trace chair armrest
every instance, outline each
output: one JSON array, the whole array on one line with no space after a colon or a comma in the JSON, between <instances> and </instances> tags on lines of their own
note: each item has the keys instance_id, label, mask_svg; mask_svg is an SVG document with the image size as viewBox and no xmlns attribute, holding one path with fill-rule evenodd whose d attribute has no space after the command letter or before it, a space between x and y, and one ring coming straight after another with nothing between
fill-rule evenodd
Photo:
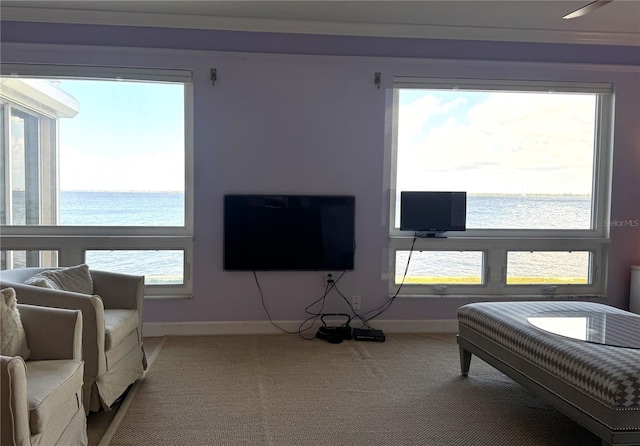
<instances>
[{"instance_id":1,"label":"chair armrest","mask_svg":"<svg viewBox=\"0 0 640 446\"><path fill-rule=\"evenodd\" d=\"M98 295L102 298L105 309L123 309L138 310L141 314L143 305L144 291L144 276L131 275L104 271L92 270L90 272L94 285L94 293Z\"/></svg>"},{"instance_id":2,"label":"chair armrest","mask_svg":"<svg viewBox=\"0 0 640 446\"><path fill-rule=\"evenodd\" d=\"M0 394L2 394L2 398L0 398L0 444L5 445L31 445L30 436L29 417L27 393L26 366L23 359L19 357L0 356Z\"/></svg>"},{"instance_id":3,"label":"chair armrest","mask_svg":"<svg viewBox=\"0 0 640 446\"><path fill-rule=\"evenodd\" d=\"M73 310L18 304L22 323L26 333L28 345L31 351L30 360L82 359L82 313L78 310Z\"/></svg>"}]
</instances>

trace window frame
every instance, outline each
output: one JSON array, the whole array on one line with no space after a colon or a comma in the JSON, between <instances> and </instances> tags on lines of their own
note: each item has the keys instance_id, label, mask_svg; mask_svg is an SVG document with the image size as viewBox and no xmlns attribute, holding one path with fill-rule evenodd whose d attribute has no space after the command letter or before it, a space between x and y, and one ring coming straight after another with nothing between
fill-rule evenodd
<instances>
[{"instance_id":1,"label":"window frame","mask_svg":"<svg viewBox=\"0 0 640 446\"><path fill-rule=\"evenodd\" d=\"M606 223L610 214L611 198L611 172L613 148L614 92L612 84L591 82L539 81L500 79L428 78L397 75L394 80L390 111L392 115L388 121L386 130L390 136L387 140L391 147L389 209L388 217L389 229L389 294L410 297L465 297L474 296L530 298L538 298L587 296L600 297L605 296L608 264L609 228ZM399 94L401 89L457 90L485 91L560 92L591 93L597 95L594 146L594 169L592 179L592 212L590 229L468 229L463 232L448 232L446 238L417 238L413 251L479 251L483 253L483 285L436 285L438 290L433 290L433 284L404 284L401 289L395 284L396 262L396 250L409 251L415 234L410 231L402 231L396 227ZM589 276L592 282L588 284L557 284L550 285L514 284L506 285L507 252L512 251L574 251L590 251ZM400 270L404 272L404 265L400 265Z\"/></svg>"},{"instance_id":2,"label":"window frame","mask_svg":"<svg viewBox=\"0 0 640 446\"><path fill-rule=\"evenodd\" d=\"M3 64L0 68L0 75L4 77L23 77L27 78L113 80L149 81L179 83L184 86L184 167L185 171L184 210L184 226L90 226L32 225L22 226L2 224L2 251L21 250L47 250L58 251L58 263L61 267L84 263L86 250L180 250L184 252L183 277L183 285L145 285L145 297L192 297L193 281L191 272L193 260L193 220L194 186L193 109L194 103L192 70L101 67L66 65L17 64ZM3 172L3 178L7 179L8 172Z\"/></svg>"}]
</instances>

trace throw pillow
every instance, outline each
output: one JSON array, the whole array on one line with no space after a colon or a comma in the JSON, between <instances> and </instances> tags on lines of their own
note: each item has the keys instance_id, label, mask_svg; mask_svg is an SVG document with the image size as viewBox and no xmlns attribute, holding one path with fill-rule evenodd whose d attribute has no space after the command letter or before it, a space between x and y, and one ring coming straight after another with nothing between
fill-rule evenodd
<instances>
[{"instance_id":1,"label":"throw pillow","mask_svg":"<svg viewBox=\"0 0 640 446\"><path fill-rule=\"evenodd\" d=\"M0 291L1 296L0 301L0 340L0 354L8 356L21 356L25 361L30 357L30 351L27 344L26 334L23 327L17 305L16 294L14 288L7 288Z\"/></svg>"},{"instance_id":2,"label":"throw pillow","mask_svg":"<svg viewBox=\"0 0 640 446\"><path fill-rule=\"evenodd\" d=\"M74 292L92 295L94 288L88 265L84 264L76 266L65 268L46 270L39 273L26 280L25 284Z\"/></svg>"},{"instance_id":3,"label":"throw pillow","mask_svg":"<svg viewBox=\"0 0 640 446\"><path fill-rule=\"evenodd\" d=\"M37 274L27 279L24 283L28 285L37 286L45 288L55 289L59 289L55 283L48 279L44 277L39 277Z\"/></svg>"}]
</instances>

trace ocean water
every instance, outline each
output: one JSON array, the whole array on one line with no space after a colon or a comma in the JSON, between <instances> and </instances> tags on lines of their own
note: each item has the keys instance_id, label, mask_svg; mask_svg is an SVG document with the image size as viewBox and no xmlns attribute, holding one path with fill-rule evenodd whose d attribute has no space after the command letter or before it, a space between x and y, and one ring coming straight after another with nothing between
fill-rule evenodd
<instances>
[{"instance_id":1,"label":"ocean water","mask_svg":"<svg viewBox=\"0 0 640 446\"><path fill-rule=\"evenodd\" d=\"M466 229L589 229L591 216L591 202L589 197L570 196L478 196L468 195L467 201ZM400 222L400 204L398 199L396 207L396 221Z\"/></svg>"},{"instance_id":2,"label":"ocean water","mask_svg":"<svg viewBox=\"0 0 640 446\"><path fill-rule=\"evenodd\" d=\"M150 192L79 192L61 191L60 198L59 224L71 226L96 226L100 225L121 226L184 226L184 193ZM116 251L102 250L87 250L85 260L92 268L124 273L132 273L146 275L148 284L166 283L177 284L182 283L182 275L184 259L182 250L120 250ZM24 225L32 219L25 204L25 191L13 191L12 225ZM31 255L25 251L13 251L14 267L22 267L37 261L37 257L30 259Z\"/></svg>"},{"instance_id":3,"label":"ocean water","mask_svg":"<svg viewBox=\"0 0 640 446\"><path fill-rule=\"evenodd\" d=\"M184 226L184 194L167 192L64 192L60 194L60 225L83 226L109 225L116 226ZM183 280L183 269L184 259L183 252L179 250L148 250L144 251L128 250L109 251L103 250L86 251L86 262L91 268L124 273L132 273L145 275L147 284L181 284Z\"/></svg>"},{"instance_id":4,"label":"ocean water","mask_svg":"<svg viewBox=\"0 0 640 446\"><path fill-rule=\"evenodd\" d=\"M62 191L60 195L60 225L165 226L182 226L184 222L184 194L161 192L80 192ZM480 228L585 229L590 227L590 199L586 197L564 196L470 196L467 200L467 228ZM88 251L87 262L94 268L125 272L135 271L168 283L181 282L183 258L181 251L148 251L140 252L130 251ZM509 256L509 269L517 275L537 277L552 274L552 277L587 277L588 254L583 252L550 254L528 253L515 253ZM482 258L479 252L457 252L439 253L413 252L407 276L426 276L467 277L477 275L481 268ZM14 196L14 225L24 221L24 197ZM396 260L396 275L402 275L405 271L408 252L398 252Z\"/></svg>"},{"instance_id":5,"label":"ocean water","mask_svg":"<svg viewBox=\"0 0 640 446\"><path fill-rule=\"evenodd\" d=\"M591 220L591 201L589 197L575 196L478 196L469 195L467 199L467 229L485 229L490 228L513 229L589 229ZM508 281L515 283L530 280L539 282L538 278L554 278L559 283L580 283L588 280L589 252L510 252L507 259L508 265ZM482 261L482 252L413 252L407 272L407 277L443 277L454 278L452 282L457 282L457 278L476 278L477 282L462 281L462 283L481 283ZM399 283L407 268L408 252L396 252L396 279ZM399 222L400 210L399 205L395 212Z\"/></svg>"},{"instance_id":6,"label":"ocean water","mask_svg":"<svg viewBox=\"0 0 640 446\"><path fill-rule=\"evenodd\" d=\"M468 196L467 205L467 228L497 228L520 229L589 229L591 216L591 201L589 197L571 196L529 196L523 197L515 196Z\"/></svg>"},{"instance_id":7,"label":"ocean water","mask_svg":"<svg viewBox=\"0 0 640 446\"><path fill-rule=\"evenodd\" d=\"M85 226L105 225L122 226L184 226L184 194L169 192L73 192L63 191L60 195L60 225Z\"/></svg>"}]
</instances>

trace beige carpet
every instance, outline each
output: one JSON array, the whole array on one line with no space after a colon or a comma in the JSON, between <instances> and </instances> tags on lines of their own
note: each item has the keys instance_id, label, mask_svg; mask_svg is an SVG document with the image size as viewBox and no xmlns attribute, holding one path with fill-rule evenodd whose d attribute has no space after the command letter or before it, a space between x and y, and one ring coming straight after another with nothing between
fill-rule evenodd
<instances>
[{"instance_id":1,"label":"beige carpet","mask_svg":"<svg viewBox=\"0 0 640 446\"><path fill-rule=\"evenodd\" d=\"M458 349L453 335L393 335L384 343L349 341L336 345L284 335L261 336L171 337L166 340L150 371L141 382L110 444L114 446L162 445L351 446L427 445L460 446L478 445L593 446L601 444L596 437L508 378L476 358L472 360L470 377L462 378L459 373Z\"/></svg>"},{"instance_id":2,"label":"beige carpet","mask_svg":"<svg viewBox=\"0 0 640 446\"><path fill-rule=\"evenodd\" d=\"M122 417L124 413L119 413L125 401L117 401L112 406L112 410L108 411L90 412L87 418L87 426L88 446L107 446L109 441L105 437L109 430L115 428L114 421L119 421L115 418L118 416ZM144 347L148 364L151 365L157 354L156 348L163 343L163 338L158 337L152 338L144 338ZM127 390L126 397L136 384Z\"/></svg>"}]
</instances>

